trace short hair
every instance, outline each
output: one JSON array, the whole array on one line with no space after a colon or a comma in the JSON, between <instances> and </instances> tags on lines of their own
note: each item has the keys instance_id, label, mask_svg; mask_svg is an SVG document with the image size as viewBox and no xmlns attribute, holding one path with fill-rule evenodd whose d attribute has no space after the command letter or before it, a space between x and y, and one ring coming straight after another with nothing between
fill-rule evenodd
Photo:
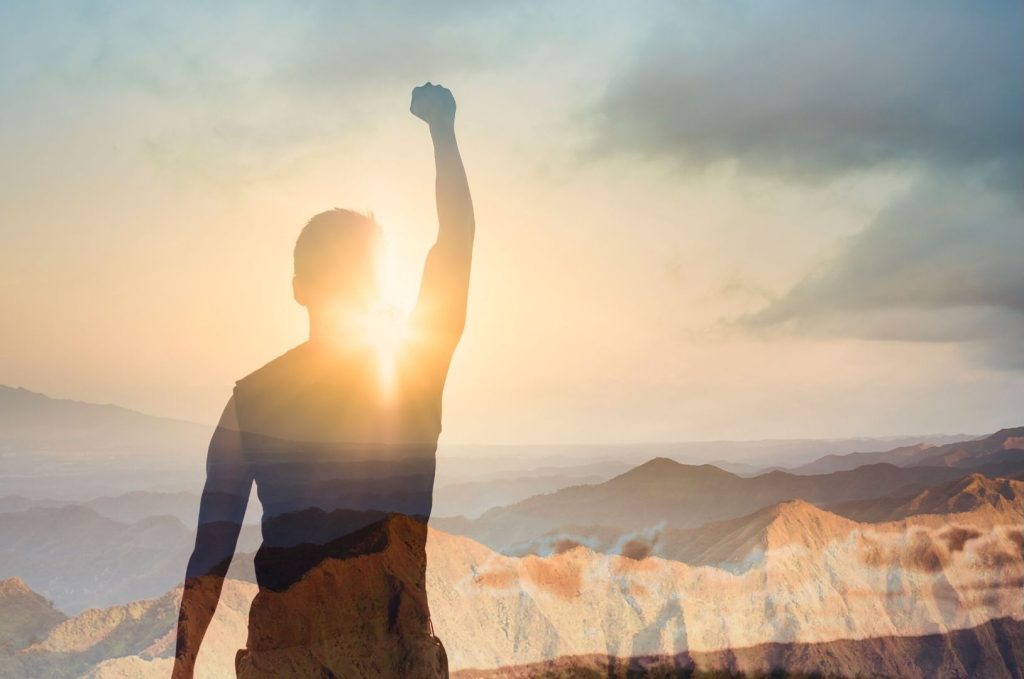
<instances>
[{"instance_id":1,"label":"short hair","mask_svg":"<svg viewBox=\"0 0 1024 679\"><path fill-rule=\"evenodd\" d=\"M315 280L325 266L337 267L337 250L325 247L330 243L349 243L353 257L364 257L368 254L366 246L379 236L380 228L371 213L365 214L350 210L336 208L315 215L302 229L296 241L294 249L294 275L301 280Z\"/></svg>"}]
</instances>

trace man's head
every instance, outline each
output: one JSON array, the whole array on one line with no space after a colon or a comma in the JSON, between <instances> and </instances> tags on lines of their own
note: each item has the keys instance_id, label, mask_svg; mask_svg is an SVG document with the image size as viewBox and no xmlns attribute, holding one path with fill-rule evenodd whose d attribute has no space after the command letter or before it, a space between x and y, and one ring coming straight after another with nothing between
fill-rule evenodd
<instances>
[{"instance_id":1,"label":"man's head","mask_svg":"<svg viewBox=\"0 0 1024 679\"><path fill-rule=\"evenodd\" d=\"M377 250L380 238L380 229L372 216L342 209L334 209L315 215L301 231L295 245L293 290L296 301L307 308L311 315L358 310L372 304L377 295Z\"/></svg>"}]
</instances>

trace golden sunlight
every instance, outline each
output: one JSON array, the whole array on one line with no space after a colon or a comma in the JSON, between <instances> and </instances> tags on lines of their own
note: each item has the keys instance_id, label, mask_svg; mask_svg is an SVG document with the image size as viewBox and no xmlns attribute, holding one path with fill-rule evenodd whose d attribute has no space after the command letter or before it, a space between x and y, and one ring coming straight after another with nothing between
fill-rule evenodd
<instances>
[{"instance_id":1,"label":"golden sunlight","mask_svg":"<svg viewBox=\"0 0 1024 679\"><path fill-rule=\"evenodd\" d=\"M408 294L411 281L405 280L403 274L406 269L397 265L391 242L386 237L378 253L378 301L362 320L360 330L361 340L375 352L378 364L378 375L383 395L390 394L394 386L399 351L409 336L409 314L411 310L403 293Z\"/></svg>"},{"instance_id":2,"label":"golden sunlight","mask_svg":"<svg viewBox=\"0 0 1024 679\"><path fill-rule=\"evenodd\" d=\"M408 334L407 316L393 304L382 302L367 315L361 329L363 339L376 353L378 364L378 372L382 388L387 392L393 387L398 353Z\"/></svg>"}]
</instances>

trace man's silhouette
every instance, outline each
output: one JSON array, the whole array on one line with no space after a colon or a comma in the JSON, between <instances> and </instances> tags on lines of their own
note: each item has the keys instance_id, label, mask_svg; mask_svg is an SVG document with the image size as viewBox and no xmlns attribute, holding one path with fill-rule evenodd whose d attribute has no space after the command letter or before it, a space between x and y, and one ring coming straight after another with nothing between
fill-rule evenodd
<instances>
[{"instance_id":1,"label":"man's silhouette","mask_svg":"<svg viewBox=\"0 0 1024 679\"><path fill-rule=\"evenodd\" d=\"M418 300L387 371L367 330L375 302L377 226L371 217L336 209L315 216L302 231L295 246L294 296L309 312L310 339L237 382L210 445L195 548L188 565L179 618L174 677L191 677L200 644L214 612L238 537L253 481L263 507L262 544L253 561L259 589L250 611L248 642L235 659L240 677L447 677L447 657L430 624L425 581L425 523L431 511L436 446L441 427L441 396L450 360L464 326L474 227L472 203L454 132L455 101L448 89L428 83L413 90L411 112L428 123L435 151L438 237L427 258Z\"/></svg>"}]
</instances>

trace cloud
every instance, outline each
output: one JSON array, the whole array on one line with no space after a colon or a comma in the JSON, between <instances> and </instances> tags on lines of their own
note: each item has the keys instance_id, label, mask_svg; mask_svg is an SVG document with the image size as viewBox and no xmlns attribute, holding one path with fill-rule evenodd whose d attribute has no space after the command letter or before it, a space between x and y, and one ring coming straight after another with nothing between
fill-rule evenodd
<instances>
[{"instance_id":1,"label":"cloud","mask_svg":"<svg viewBox=\"0 0 1024 679\"><path fill-rule=\"evenodd\" d=\"M277 0L256 5L235 0L210 4L189 0L169 6L101 1L87 7L61 9L44 3L0 7L0 58L17 66L0 72L0 93L13 101L12 119L47 121L31 142L46 138L41 131L80 129L84 138L112 126L123 145L139 149L154 163L177 174L206 181L271 174L297 157L316 153L327 142L352 138L374 123L382 96L396 111L405 111L411 87L426 80L449 82L465 74L501 64L527 47L520 28L529 18L518 2L486 7L463 0L426 4L405 0L385 5L368 2L335 3L318 0L299 4Z\"/></svg>"},{"instance_id":2,"label":"cloud","mask_svg":"<svg viewBox=\"0 0 1024 679\"><path fill-rule=\"evenodd\" d=\"M1020 196L934 175L883 211L866 229L842 243L835 255L796 283L788 292L741 322L750 329L786 328L793 332L826 334L883 340L960 342L972 356L995 368L1024 369L1024 266L1020 257L1024 249L1024 201Z\"/></svg>"},{"instance_id":3,"label":"cloud","mask_svg":"<svg viewBox=\"0 0 1024 679\"><path fill-rule=\"evenodd\" d=\"M689 166L730 160L761 172L820 178L890 163L952 168L982 167L1004 185L1022 178L1024 163L1024 69L1020 68L1020 46L1024 39L1024 4L1007 0L970 4L942 0L898 3L869 0L862 2L798 2L684 3L666 19L611 81L597 111L602 138L611 149L676 160Z\"/></svg>"}]
</instances>

